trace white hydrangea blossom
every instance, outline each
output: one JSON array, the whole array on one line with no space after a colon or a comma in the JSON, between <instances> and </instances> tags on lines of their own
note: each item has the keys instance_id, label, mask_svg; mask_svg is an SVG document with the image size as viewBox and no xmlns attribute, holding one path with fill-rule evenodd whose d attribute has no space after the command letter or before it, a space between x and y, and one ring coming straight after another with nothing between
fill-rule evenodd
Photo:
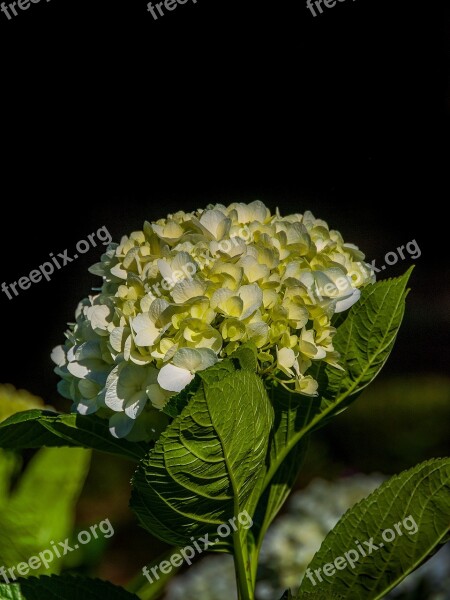
<instances>
[{"instance_id":1,"label":"white hydrangea blossom","mask_svg":"<svg viewBox=\"0 0 450 600\"><path fill-rule=\"evenodd\" d=\"M156 416L170 396L184 388L195 374L234 352L242 343L251 342L258 348L258 369L261 376L275 379L292 391L308 395L317 394L317 383L307 371L314 361L324 361L339 369L339 357L333 346L334 329L330 321L334 314L349 309L360 298L360 288L374 280L373 272L356 246L344 243L341 234L308 212L283 217L270 211L261 201L248 204L215 205L190 213L178 212L123 237L119 244L110 244L100 263L93 266L90 271L103 277L101 293L83 300L76 311L76 323L70 326L65 345L54 349L52 356L62 380L59 386L60 393L74 401L74 409L82 414L99 413L110 418L110 432L117 437L147 438L157 434L164 421Z\"/></svg>"}]
</instances>

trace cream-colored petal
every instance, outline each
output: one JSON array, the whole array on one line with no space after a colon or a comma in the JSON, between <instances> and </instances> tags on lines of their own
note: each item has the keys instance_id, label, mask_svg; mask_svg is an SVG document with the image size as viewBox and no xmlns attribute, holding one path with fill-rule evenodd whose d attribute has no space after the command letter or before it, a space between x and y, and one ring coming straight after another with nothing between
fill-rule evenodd
<instances>
[{"instance_id":1,"label":"cream-colored petal","mask_svg":"<svg viewBox=\"0 0 450 600\"><path fill-rule=\"evenodd\" d=\"M218 360L217 356L215 352L207 348L196 349L192 348L180 348L175 354L172 360L173 364L181 368L187 369L192 372L201 371L216 363Z\"/></svg>"},{"instance_id":2,"label":"cream-colored petal","mask_svg":"<svg viewBox=\"0 0 450 600\"><path fill-rule=\"evenodd\" d=\"M179 392L185 388L194 377L194 376L189 370L169 364L161 368L158 377L158 382L162 389L169 391Z\"/></svg>"},{"instance_id":3,"label":"cream-colored petal","mask_svg":"<svg viewBox=\"0 0 450 600\"><path fill-rule=\"evenodd\" d=\"M221 211L217 210L208 210L204 211L199 221L203 228L207 230L214 238L216 240L220 240L224 238L227 234L230 228L231 224L231 220L224 215Z\"/></svg>"},{"instance_id":4,"label":"cream-colored petal","mask_svg":"<svg viewBox=\"0 0 450 600\"><path fill-rule=\"evenodd\" d=\"M160 329L156 327L149 315L150 314L140 314L132 320L132 327L136 333L135 338L135 345L143 347L152 346L160 334Z\"/></svg>"},{"instance_id":5,"label":"cream-colored petal","mask_svg":"<svg viewBox=\"0 0 450 600\"><path fill-rule=\"evenodd\" d=\"M243 320L253 314L262 304L263 298L263 294L261 290L257 284L253 284L247 285L241 287L238 292L238 296L242 299L243 303L243 310L240 318Z\"/></svg>"},{"instance_id":6,"label":"cream-colored petal","mask_svg":"<svg viewBox=\"0 0 450 600\"><path fill-rule=\"evenodd\" d=\"M116 352L122 352L124 347L125 342L130 333L130 328L126 327L116 327L111 332L109 340L112 347Z\"/></svg>"},{"instance_id":7,"label":"cream-colored petal","mask_svg":"<svg viewBox=\"0 0 450 600\"><path fill-rule=\"evenodd\" d=\"M182 304L193 298L203 296L206 290L207 284L197 279L185 279L187 280L180 281L175 285L171 292L171 295L174 301L179 304Z\"/></svg>"},{"instance_id":8,"label":"cream-colored petal","mask_svg":"<svg viewBox=\"0 0 450 600\"><path fill-rule=\"evenodd\" d=\"M51 360L55 363L56 363L58 367L61 367L65 365L67 361L64 346L61 345L54 348L53 349L51 355Z\"/></svg>"},{"instance_id":9,"label":"cream-colored petal","mask_svg":"<svg viewBox=\"0 0 450 600\"><path fill-rule=\"evenodd\" d=\"M238 264L243 268L248 281L252 283L265 278L269 275L270 271L266 265L259 264L257 260L253 257L247 255L240 260Z\"/></svg>"},{"instance_id":10,"label":"cream-colored petal","mask_svg":"<svg viewBox=\"0 0 450 600\"><path fill-rule=\"evenodd\" d=\"M335 312L338 313L348 310L354 304L358 301L361 295L361 291L358 289L354 289L351 295L346 298L341 299L336 302Z\"/></svg>"},{"instance_id":11,"label":"cream-colored petal","mask_svg":"<svg viewBox=\"0 0 450 600\"><path fill-rule=\"evenodd\" d=\"M107 329L110 321L110 314L111 312L109 307L105 305L94 305L96 306L89 307L86 311L87 317L89 320L93 329L101 333Z\"/></svg>"}]
</instances>

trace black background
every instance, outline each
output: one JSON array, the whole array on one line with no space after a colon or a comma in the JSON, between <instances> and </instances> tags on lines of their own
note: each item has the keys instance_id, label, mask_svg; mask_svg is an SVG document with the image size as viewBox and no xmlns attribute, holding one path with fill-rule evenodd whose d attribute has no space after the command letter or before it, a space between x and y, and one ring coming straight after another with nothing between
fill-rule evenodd
<instances>
[{"instance_id":1,"label":"black background","mask_svg":"<svg viewBox=\"0 0 450 600\"><path fill-rule=\"evenodd\" d=\"M415 238L422 251L414 273L406 324L388 368L396 371L445 370L448 365L449 313L448 224L442 210L448 200L448 10L439 2L345 0L314 18L302 2L200 0L188 3L154 22L143 0L128 2L42 0L10 21L0 12L2 107L0 119L1 167L2 282L13 282L67 247L71 255L76 242L105 225L115 239L174 210L190 210L216 202L250 201L257 198L285 213L309 209L363 249L368 257L383 262L384 254ZM54 404L56 380L49 358L50 348L63 341L63 332L78 302L98 281L86 268L100 259L100 249L94 249L53 275L52 281L37 283L11 300L0 293L2 355L0 381L25 387ZM385 273L397 276L412 263L406 259Z\"/></svg>"}]
</instances>

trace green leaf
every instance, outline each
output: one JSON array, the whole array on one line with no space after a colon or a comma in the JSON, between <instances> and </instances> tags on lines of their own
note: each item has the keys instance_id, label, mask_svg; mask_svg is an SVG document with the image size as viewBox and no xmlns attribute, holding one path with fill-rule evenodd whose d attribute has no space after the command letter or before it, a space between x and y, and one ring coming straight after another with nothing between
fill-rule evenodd
<instances>
[{"instance_id":1,"label":"green leaf","mask_svg":"<svg viewBox=\"0 0 450 600\"><path fill-rule=\"evenodd\" d=\"M255 345L251 342L247 342L241 346L231 354L230 358L233 360L238 362L241 369L248 370L256 373L257 367L257 349Z\"/></svg>"},{"instance_id":2,"label":"green leaf","mask_svg":"<svg viewBox=\"0 0 450 600\"><path fill-rule=\"evenodd\" d=\"M212 383L239 369L248 370L255 372L257 368L256 347L251 343L246 343L240 347L228 358L205 370L196 374L195 378L179 393L171 397L161 411L173 418L177 417L195 394L199 387L202 380L208 383Z\"/></svg>"},{"instance_id":3,"label":"green leaf","mask_svg":"<svg viewBox=\"0 0 450 600\"><path fill-rule=\"evenodd\" d=\"M296 443L274 473L270 484L265 490L258 504L254 519L255 524L254 533L259 548L262 543L265 533L287 498L297 478L305 457L308 445L308 436ZM298 421L302 423L307 419L307 412L310 405L316 401L313 397L305 403L305 397L290 393L280 386L273 386L268 390L274 410L274 424L270 439L268 464L277 465L278 457L297 431Z\"/></svg>"},{"instance_id":4,"label":"green leaf","mask_svg":"<svg viewBox=\"0 0 450 600\"><path fill-rule=\"evenodd\" d=\"M143 457L149 447L142 443L135 443L122 439L116 439L110 433L108 427L108 421L93 415L85 416L77 414L58 414L53 412L34 409L27 411L16 413L0 424L0 447L13 449L28 448L38 448L42 446L59 447L79 447L90 448L125 457L136 461Z\"/></svg>"},{"instance_id":5,"label":"green leaf","mask_svg":"<svg viewBox=\"0 0 450 600\"><path fill-rule=\"evenodd\" d=\"M53 576L36 578L22 579L18 582L10 585L0 584L0 600L114 600L138 600L138 596L130 593L122 588L115 586L109 582L81 577L74 577L69 575Z\"/></svg>"},{"instance_id":6,"label":"green leaf","mask_svg":"<svg viewBox=\"0 0 450 600\"><path fill-rule=\"evenodd\" d=\"M171 397L162 409L162 412L173 418L177 417L195 394L202 382L197 373L193 380L180 392Z\"/></svg>"},{"instance_id":7,"label":"green leaf","mask_svg":"<svg viewBox=\"0 0 450 600\"><path fill-rule=\"evenodd\" d=\"M197 373L199 377L205 384L210 385L214 383L219 382L227 376L235 372L236 368L235 364L230 358L226 358L203 371L200 371Z\"/></svg>"},{"instance_id":8,"label":"green leaf","mask_svg":"<svg viewBox=\"0 0 450 600\"><path fill-rule=\"evenodd\" d=\"M379 282L363 289L360 300L351 308L345 320L338 315L339 328L332 342L341 355L342 371L321 362L312 374L319 381L319 396L311 397L291 393L277 383L272 383L269 392L275 412L274 430L271 437L269 466L265 477L264 492L255 516L255 533L259 548L267 529L287 497L298 475L307 447L306 435L313 430L324 425L330 418L350 404L378 373L387 359L392 348L404 313L406 286L412 269L399 278Z\"/></svg>"},{"instance_id":9,"label":"green leaf","mask_svg":"<svg viewBox=\"0 0 450 600\"><path fill-rule=\"evenodd\" d=\"M77 448L44 448L37 452L28 465L11 494L3 499L0 515L0 565L12 567L37 555L46 548L50 548L50 542L62 541L71 534L74 522L75 505L84 483L89 467L90 451ZM51 572L59 571L62 560L55 555L49 567ZM48 572L43 565L32 573Z\"/></svg>"},{"instance_id":10,"label":"green leaf","mask_svg":"<svg viewBox=\"0 0 450 600\"><path fill-rule=\"evenodd\" d=\"M199 388L202 381L210 384L217 381L220 381L223 377L232 373L240 366L237 359L235 363L231 357L219 362L205 370L197 373L194 379L179 393L171 397L162 410L167 415L174 418L181 414L182 410L189 402ZM244 351L244 361L249 359Z\"/></svg>"},{"instance_id":11,"label":"green leaf","mask_svg":"<svg viewBox=\"0 0 450 600\"><path fill-rule=\"evenodd\" d=\"M450 458L427 461L390 479L365 499L349 510L327 536L309 566L310 576L306 575L301 585L298 598L303 599L302 592L313 592L317 585L325 594L329 591L339 594L346 600L378 600L382 598L440 548L447 539L450 531ZM336 560L340 566L339 571L334 564Z\"/></svg>"},{"instance_id":12,"label":"green leaf","mask_svg":"<svg viewBox=\"0 0 450 600\"><path fill-rule=\"evenodd\" d=\"M9 585L0 583L0 600L26 600L24 595L21 593L20 584L13 584Z\"/></svg>"},{"instance_id":13,"label":"green leaf","mask_svg":"<svg viewBox=\"0 0 450 600\"><path fill-rule=\"evenodd\" d=\"M319 417L334 415L344 409L376 377L384 365L394 345L397 333L403 318L407 293L407 285L412 269L411 267L403 276L378 282L363 289L360 300L353 306L344 322L339 326L333 340L334 347L341 354L340 363L344 367L342 371L321 362L313 375L318 380L321 399Z\"/></svg>"},{"instance_id":14,"label":"green leaf","mask_svg":"<svg viewBox=\"0 0 450 600\"><path fill-rule=\"evenodd\" d=\"M198 537L207 533L211 535L209 541L219 540L214 548L230 549L233 543L229 538L217 539L217 527L246 510L251 515L258 499L261 481L260 477L266 456L273 413L266 391L260 378L251 372L242 370L226 375L219 381L202 371L203 384L183 411L163 433L153 449L141 463L135 475L131 505L143 526L159 538L169 543L182 546L191 543L191 536ZM244 525L235 520L240 531Z\"/></svg>"}]
</instances>

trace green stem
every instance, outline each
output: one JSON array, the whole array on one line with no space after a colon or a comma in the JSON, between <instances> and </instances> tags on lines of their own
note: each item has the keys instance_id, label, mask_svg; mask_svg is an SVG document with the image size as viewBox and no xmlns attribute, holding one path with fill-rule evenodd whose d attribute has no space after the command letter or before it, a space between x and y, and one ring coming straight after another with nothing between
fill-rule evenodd
<instances>
[{"instance_id":1,"label":"green stem","mask_svg":"<svg viewBox=\"0 0 450 600\"><path fill-rule=\"evenodd\" d=\"M234 542L234 560L239 600L254 600L254 586L253 571L251 561L248 552L246 541L242 542L240 531L240 529L233 534ZM244 540L246 540L246 536L244 536Z\"/></svg>"},{"instance_id":2,"label":"green stem","mask_svg":"<svg viewBox=\"0 0 450 600\"><path fill-rule=\"evenodd\" d=\"M260 547L254 547L252 552L251 555L250 564L251 574L253 589L254 590L256 586L256 580L258 563L259 557Z\"/></svg>"},{"instance_id":3,"label":"green stem","mask_svg":"<svg viewBox=\"0 0 450 600\"><path fill-rule=\"evenodd\" d=\"M140 600L156 600L160 598L163 591L167 583L167 580L160 580L156 581L152 584L147 581L137 590L134 592Z\"/></svg>"}]
</instances>

